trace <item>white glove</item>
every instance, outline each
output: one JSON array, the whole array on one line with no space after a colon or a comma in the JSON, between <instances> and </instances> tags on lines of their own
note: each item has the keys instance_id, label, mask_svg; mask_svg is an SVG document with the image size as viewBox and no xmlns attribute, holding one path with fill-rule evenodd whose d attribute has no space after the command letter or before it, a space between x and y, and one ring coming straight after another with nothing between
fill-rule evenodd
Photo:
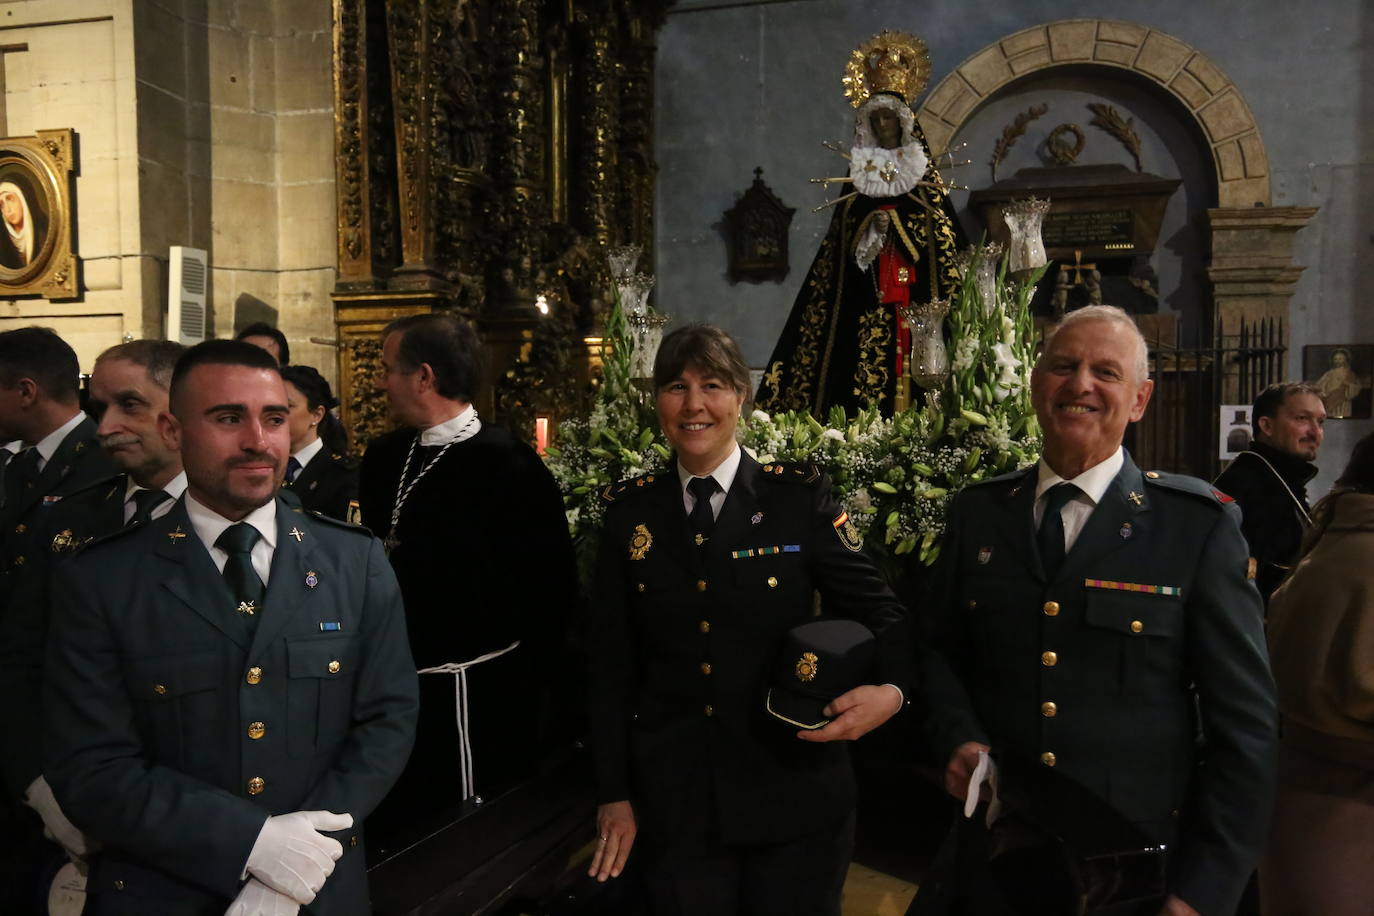
<instances>
[{"instance_id":1,"label":"white glove","mask_svg":"<svg viewBox=\"0 0 1374 916\"><path fill-rule=\"evenodd\" d=\"M40 774L26 790L25 802L38 813L45 827L45 835L61 846L72 857L78 859L85 856L96 847L95 841L89 839L65 816L44 777Z\"/></svg>"},{"instance_id":2,"label":"white glove","mask_svg":"<svg viewBox=\"0 0 1374 916\"><path fill-rule=\"evenodd\" d=\"M299 910L299 905L295 900L268 887L255 878L250 878L241 890L226 912L225 916L296 916Z\"/></svg>"},{"instance_id":3,"label":"white glove","mask_svg":"<svg viewBox=\"0 0 1374 916\"><path fill-rule=\"evenodd\" d=\"M269 817L265 822L248 857L246 871L271 888L304 905L311 903L343 853L341 844L317 831L335 831L349 829L353 823L351 814L337 814L326 811L305 811Z\"/></svg>"}]
</instances>

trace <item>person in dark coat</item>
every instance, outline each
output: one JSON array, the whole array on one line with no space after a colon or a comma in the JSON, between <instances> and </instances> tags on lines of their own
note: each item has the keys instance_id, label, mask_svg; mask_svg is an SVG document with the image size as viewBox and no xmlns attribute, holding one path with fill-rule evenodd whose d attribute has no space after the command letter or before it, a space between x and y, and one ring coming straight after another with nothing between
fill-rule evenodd
<instances>
[{"instance_id":1,"label":"person in dark coat","mask_svg":"<svg viewBox=\"0 0 1374 916\"><path fill-rule=\"evenodd\" d=\"M186 488L179 452L165 446L158 428L158 416L168 408L167 388L175 361L185 348L175 341L143 340L116 345L97 357L90 381L90 409L99 419L97 433L102 448L123 472L63 498L43 512L36 541L40 549L30 553L24 576L17 582L9 611L0 622L0 713L16 734L41 735L45 718L43 703L43 664L51 611L52 578L61 561L86 544L128 525L166 514ZM85 856L88 844L56 804L42 772L42 741L17 742L0 760L9 796L25 800L43 819L46 832L74 856Z\"/></svg>"},{"instance_id":2,"label":"person in dark coat","mask_svg":"<svg viewBox=\"0 0 1374 916\"><path fill-rule=\"evenodd\" d=\"M553 476L532 448L505 430L482 421L473 405L481 376L482 344L469 324L448 314L429 314L397 320L384 330L384 390L393 414L403 427L370 442L363 460L360 484L362 523L384 540L404 596L413 654L421 670L421 718L413 760L383 812L398 842L462 811L464 801L491 797L533 770L545 731L541 718L554 690L567 692L569 659L561 651L565 620L576 613L578 594L575 562L562 499Z\"/></svg>"},{"instance_id":3,"label":"person in dark coat","mask_svg":"<svg viewBox=\"0 0 1374 916\"><path fill-rule=\"evenodd\" d=\"M1214 486L1235 500L1242 512L1242 530L1256 564L1256 583L1265 601L1285 578L1298 552L1304 533L1311 522L1305 486L1318 471L1314 464L1323 441L1326 412L1318 390L1304 383L1280 383L1267 387L1255 401L1252 412L1253 442L1214 480Z\"/></svg>"},{"instance_id":4,"label":"person in dark coat","mask_svg":"<svg viewBox=\"0 0 1374 916\"><path fill-rule=\"evenodd\" d=\"M1120 446L1127 425L1143 416L1151 391L1145 342L1126 312L1095 305L1069 314L1047 344L1032 377L1033 400L1044 435L1044 454L1037 466L968 487L953 501L932 595L940 662L927 667L926 698L932 747L945 764L946 791L963 800L985 754L1009 777L994 791L1012 797L1026 786L1012 784L1012 774L1049 770L1117 813L1144 838L1143 848L1166 848L1154 886L1143 886L1126 909L1090 908L1093 913L1232 914L1262 847L1275 785L1276 701L1265 649L1260 596L1247 575L1247 552L1235 504L1198 479L1139 470ZM952 836L965 847L952 875L926 877L913 912L941 912L921 907L927 887L951 886L954 903L943 912L1005 915L1044 905L1038 873L1027 886L999 882L994 857L1029 832L1027 811L1010 807L988 830L981 811ZM1085 842L1079 810L1061 810L1062 823L1034 825L1073 848ZM1104 874L1106 888L1126 872Z\"/></svg>"},{"instance_id":5,"label":"person in dark coat","mask_svg":"<svg viewBox=\"0 0 1374 916\"><path fill-rule=\"evenodd\" d=\"M12 599L46 545L40 542L40 531L48 513L70 495L115 473L115 468L96 442L96 426L79 408L79 364L74 350L49 328L23 327L0 334L0 441L19 440L22 447L5 469L0 520L0 630L24 625L11 617L17 606ZM36 908L31 898L46 893L32 884L55 848L42 840L43 823L25 801L40 802L38 795L30 799L26 792L33 779L19 786L24 765L11 772L4 799L0 801L0 912L26 913Z\"/></svg>"},{"instance_id":6,"label":"person in dark coat","mask_svg":"<svg viewBox=\"0 0 1374 916\"><path fill-rule=\"evenodd\" d=\"M660 423L675 452L670 470L610 486L591 602L589 708L597 785L599 841L590 872L602 881L619 876L627 861L641 871L654 914L837 914L854 835L855 784L845 744L881 725L902 708L913 677L908 614L862 550L861 537L833 496L827 477L811 465L760 464L741 451L733 435L751 380L735 342L715 327L696 325L677 330L664 339L653 370ZM879 658L873 681L836 696L824 712L832 721L817 730L802 730L767 714L766 696L787 631L812 618L815 591L821 592L825 614L856 619L876 634Z\"/></svg>"},{"instance_id":7,"label":"person in dark coat","mask_svg":"<svg viewBox=\"0 0 1374 916\"><path fill-rule=\"evenodd\" d=\"M362 824L398 776L410 751L416 714L416 680L407 642L400 594L379 542L360 528L294 510L277 496L288 447L285 394L275 363L263 351L241 342L207 341L189 350L178 362L161 428L167 443L181 452L189 486L171 512L90 545L69 561L56 586L47 667L47 776L59 805L104 848L91 859L86 912L200 916L261 913L370 914Z\"/></svg>"},{"instance_id":8,"label":"person in dark coat","mask_svg":"<svg viewBox=\"0 0 1374 916\"><path fill-rule=\"evenodd\" d=\"M355 523L359 520L358 501L359 462L348 454L347 439L341 423L330 411L338 405L327 382L313 367L287 364L280 369L288 396L291 453L287 466L285 485L298 496L304 509L323 513L337 519Z\"/></svg>"}]
</instances>

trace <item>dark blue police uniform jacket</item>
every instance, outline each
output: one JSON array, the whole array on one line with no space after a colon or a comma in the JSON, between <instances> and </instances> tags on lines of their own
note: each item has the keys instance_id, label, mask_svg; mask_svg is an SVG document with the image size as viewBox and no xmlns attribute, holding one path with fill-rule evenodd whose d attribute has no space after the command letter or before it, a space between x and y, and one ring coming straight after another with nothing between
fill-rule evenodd
<instances>
[{"instance_id":1,"label":"dark blue police uniform jacket","mask_svg":"<svg viewBox=\"0 0 1374 916\"><path fill-rule=\"evenodd\" d=\"M834 523L842 515L826 477L812 466L760 465L745 454L706 544L692 543L677 469L611 486L592 595L590 715L600 803L631 799L645 837L659 843L786 843L831 827L854 807L855 787L845 742L807 743L796 737L797 728L768 715L764 703L787 630L813 617L815 591L820 590L826 614L857 619L877 634L879 660L874 683L895 683L909 696L913 668L908 616L858 544L854 530Z\"/></svg>"},{"instance_id":2,"label":"dark blue police uniform jacket","mask_svg":"<svg viewBox=\"0 0 1374 916\"><path fill-rule=\"evenodd\" d=\"M333 834L344 845L344 855L307 913L369 914L361 825L401 772L411 747L417 710L417 687L398 586L380 544L363 529L295 511L277 500L277 541L263 609L255 631L237 614L228 587L192 528L183 502L162 518L97 542L58 568L46 682L48 780L70 820L105 845L92 864L87 901L94 913L221 914L241 888L240 874L266 816L316 808L353 815L354 829Z\"/></svg>"},{"instance_id":3,"label":"dark blue police uniform jacket","mask_svg":"<svg viewBox=\"0 0 1374 916\"><path fill-rule=\"evenodd\" d=\"M1206 915L1232 912L1264 841L1275 780L1276 708L1264 637L1260 596L1247 575L1248 552L1235 510L1201 480L1141 470L1128 457L1085 525L1056 575L1047 578L1037 555L1033 515L1037 474L1034 468L968 487L954 501L934 587L938 650L947 663L928 666L930 724L941 762L966 741L986 742L997 756L1031 766L1051 766L1100 796L1159 843L1169 845L1167 889Z\"/></svg>"}]
</instances>

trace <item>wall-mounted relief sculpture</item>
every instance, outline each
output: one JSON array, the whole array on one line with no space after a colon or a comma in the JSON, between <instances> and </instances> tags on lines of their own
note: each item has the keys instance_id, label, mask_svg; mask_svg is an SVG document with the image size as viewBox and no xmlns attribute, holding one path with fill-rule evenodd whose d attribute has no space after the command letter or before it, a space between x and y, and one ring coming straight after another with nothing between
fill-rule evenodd
<instances>
[{"instance_id":1,"label":"wall-mounted relief sculpture","mask_svg":"<svg viewBox=\"0 0 1374 916\"><path fill-rule=\"evenodd\" d=\"M48 299L78 298L78 258L73 249L74 210L72 188L74 133L71 129L39 130L35 136L0 138L0 297L42 296Z\"/></svg>"},{"instance_id":2,"label":"wall-mounted relief sculpture","mask_svg":"<svg viewBox=\"0 0 1374 916\"><path fill-rule=\"evenodd\" d=\"M731 284L744 280L756 283L766 281L781 282L789 271L788 232L795 209L786 206L762 180L762 167L754 169L755 178L752 184L724 215L728 241L728 276Z\"/></svg>"}]
</instances>

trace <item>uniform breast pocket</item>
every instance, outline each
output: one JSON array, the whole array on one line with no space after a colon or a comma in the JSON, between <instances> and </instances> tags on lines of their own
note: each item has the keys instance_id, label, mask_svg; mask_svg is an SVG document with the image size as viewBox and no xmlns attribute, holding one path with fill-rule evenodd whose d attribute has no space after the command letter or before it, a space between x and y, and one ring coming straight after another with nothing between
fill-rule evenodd
<instances>
[{"instance_id":1,"label":"uniform breast pocket","mask_svg":"<svg viewBox=\"0 0 1374 916\"><path fill-rule=\"evenodd\" d=\"M152 760L190 772L198 772L201 765L214 762L216 736L224 733L219 727L228 703L221 687L220 654L216 649L170 655L137 657L128 661L125 674L133 702L136 727Z\"/></svg>"},{"instance_id":2,"label":"uniform breast pocket","mask_svg":"<svg viewBox=\"0 0 1374 916\"><path fill-rule=\"evenodd\" d=\"M1089 589L1086 598L1085 623L1106 640L1108 645L1114 647L1121 692L1155 694L1163 687L1175 687L1182 676L1183 603L1180 597L1143 593Z\"/></svg>"},{"instance_id":3,"label":"uniform breast pocket","mask_svg":"<svg viewBox=\"0 0 1374 916\"><path fill-rule=\"evenodd\" d=\"M289 685L287 689L288 751L292 756L308 756L319 751L331 751L346 735L350 724L354 675L357 662L355 640L350 636L325 636L287 639Z\"/></svg>"}]
</instances>

